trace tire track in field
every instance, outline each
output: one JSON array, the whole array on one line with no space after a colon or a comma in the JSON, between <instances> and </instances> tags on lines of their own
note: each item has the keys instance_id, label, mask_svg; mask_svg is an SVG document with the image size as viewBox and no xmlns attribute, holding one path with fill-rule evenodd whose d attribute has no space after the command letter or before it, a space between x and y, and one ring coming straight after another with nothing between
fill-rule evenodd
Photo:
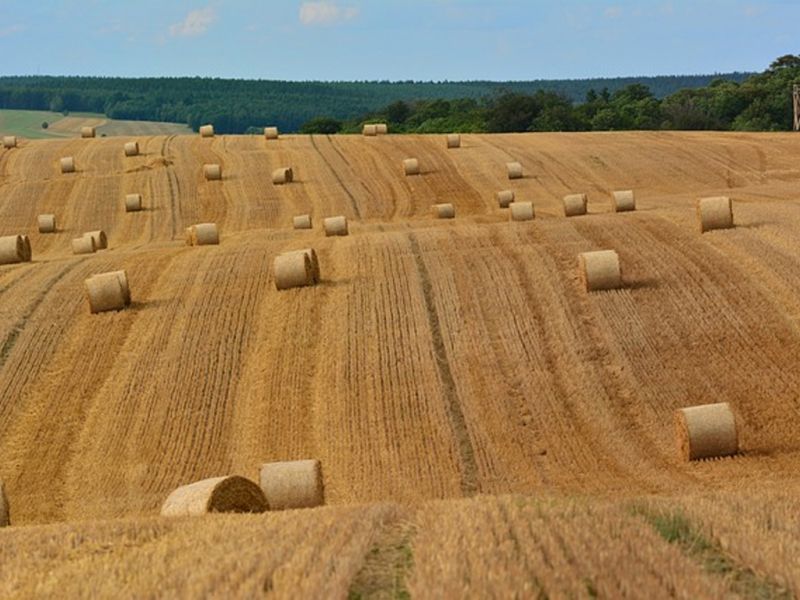
<instances>
[{"instance_id":1,"label":"tire track in field","mask_svg":"<svg viewBox=\"0 0 800 600\"><path fill-rule=\"evenodd\" d=\"M351 205L356 216L360 221L361 217L361 212L358 203L356 199L343 181L338 172L333 166L325 155L321 151L317 145L313 135L309 135L311 144L314 149L321 158L350 200Z\"/></svg>"},{"instance_id":2,"label":"tire track in field","mask_svg":"<svg viewBox=\"0 0 800 600\"><path fill-rule=\"evenodd\" d=\"M165 161L170 204L172 240L175 240L177 229L177 214L178 210L176 206L176 198L179 205L181 196L180 183L175 174L173 166L168 157L171 142L177 136L171 135L164 139L160 153Z\"/></svg>"},{"instance_id":3,"label":"tire track in field","mask_svg":"<svg viewBox=\"0 0 800 600\"><path fill-rule=\"evenodd\" d=\"M437 368L439 373L449 421L458 448L462 471L461 490L467 497L479 492L477 463L474 449L471 443L465 417L458 396L455 382L449 362L442 332L441 323L435 306L433 286L416 234L412 233L407 235L421 281L421 284Z\"/></svg>"}]
</instances>

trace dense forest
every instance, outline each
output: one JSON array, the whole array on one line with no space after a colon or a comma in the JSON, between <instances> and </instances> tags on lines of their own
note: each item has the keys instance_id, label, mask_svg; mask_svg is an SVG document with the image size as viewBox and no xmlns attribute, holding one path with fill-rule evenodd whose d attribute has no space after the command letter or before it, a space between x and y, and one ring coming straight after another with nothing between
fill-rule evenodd
<instances>
[{"instance_id":1,"label":"dense forest","mask_svg":"<svg viewBox=\"0 0 800 600\"><path fill-rule=\"evenodd\" d=\"M703 88L718 77L729 81L742 82L751 74L733 73L721 75L642 77L576 80L511 82L472 81L468 82L300 82L233 80L201 78L157 78L135 79L95 77L52 77L48 76L0 77L0 108L103 113L110 118L186 123L196 130L201 123L211 122L220 133L240 133L269 125L276 125L285 131L295 131L316 117L326 116L329 124L356 120L367 114L382 114L381 108L401 102L415 111L442 113L442 107L436 100L452 101L448 111L469 112L484 110L496 99L506 94L544 98L556 95L567 105L583 102L590 90L607 90L610 95L633 85L645 86L656 99L670 96L679 90ZM466 129L481 129L482 117L476 114ZM417 127L431 120L425 117ZM422 130L434 126L429 122Z\"/></svg>"}]
</instances>

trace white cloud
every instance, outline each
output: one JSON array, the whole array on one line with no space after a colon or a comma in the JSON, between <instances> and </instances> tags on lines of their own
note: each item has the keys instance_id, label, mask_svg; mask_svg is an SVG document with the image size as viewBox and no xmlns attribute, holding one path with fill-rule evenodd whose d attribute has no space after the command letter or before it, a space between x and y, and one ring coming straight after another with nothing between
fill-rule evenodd
<instances>
[{"instance_id":1,"label":"white cloud","mask_svg":"<svg viewBox=\"0 0 800 600\"><path fill-rule=\"evenodd\" d=\"M190 11L182 22L174 24L169 27L169 32L171 36L180 37L203 35L216 20L217 16L213 8L207 6L206 8Z\"/></svg>"},{"instance_id":2,"label":"white cloud","mask_svg":"<svg viewBox=\"0 0 800 600\"><path fill-rule=\"evenodd\" d=\"M299 19L302 24L306 26L323 25L331 25L351 20L355 18L359 13L358 8L352 7L343 7L329 0L320 0L322 1L304 2L300 5Z\"/></svg>"},{"instance_id":3,"label":"white cloud","mask_svg":"<svg viewBox=\"0 0 800 600\"><path fill-rule=\"evenodd\" d=\"M10 36L20 32L24 31L25 27L20 24L14 24L1 29L0 30L0 38Z\"/></svg>"}]
</instances>

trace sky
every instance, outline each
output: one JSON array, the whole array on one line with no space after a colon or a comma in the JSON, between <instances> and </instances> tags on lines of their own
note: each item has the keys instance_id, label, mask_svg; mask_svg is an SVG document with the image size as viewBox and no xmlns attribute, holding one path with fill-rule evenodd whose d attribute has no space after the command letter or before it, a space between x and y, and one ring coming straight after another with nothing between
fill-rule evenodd
<instances>
[{"instance_id":1,"label":"sky","mask_svg":"<svg viewBox=\"0 0 800 600\"><path fill-rule=\"evenodd\" d=\"M295 80L519 80L762 71L779 55L799 53L800 0L665 0L641 1L587 0L0 0L0 75L198 76Z\"/></svg>"}]
</instances>

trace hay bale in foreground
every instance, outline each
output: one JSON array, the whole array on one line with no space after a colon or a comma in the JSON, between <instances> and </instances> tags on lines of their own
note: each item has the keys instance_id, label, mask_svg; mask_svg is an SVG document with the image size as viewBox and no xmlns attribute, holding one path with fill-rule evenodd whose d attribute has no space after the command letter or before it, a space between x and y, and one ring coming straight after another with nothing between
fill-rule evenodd
<instances>
[{"instance_id":1,"label":"hay bale in foreground","mask_svg":"<svg viewBox=\"0 0 800 600\"><path fill-rule=\"evenodd\" d=\"M701 233L717 229L725 229L734 227L732 205L730 197L709 197L699 199L697 203L697 210Z\"/></svg>"},{"instance_id":2,"label":"hay bale in foreground","mask_svg":"<svg viewBox=\"0 0 800 600\"><path fill-rule=\"evenodd\" d=\"M205 124L199 128L199 133L201 137L206 138L214 137L215 134L213 125L209 124Z\"/></svg>"},{"instance_id":3,"label":"hay bale in foreground","mask_svg":"<svg viewBox=\"0 0 800 600\"><path fill-rule=\"evenodd\" d=\"M347 220L345 216L326 217L323 221L323 226L326 237L335 236L347 236L349 232Z\"/></svg>"},{"instance_id":4,"label":"hay bale in foreground","mask_svg":"<svg viewBox=\"0 0 800 600\"><path fill-rule=\"evenodd\" d=\"M76 169L74 157L64 157L60 159L60 167L62 174L74 173Z\"/></svg>"},{"instance_id":5,"label":"hay bale in foreground","mask_svg":"<svg viewBox=\"0 0 800 600\"><path fill-rule=\"evenodd\" d=\"M675 411L676 442L681 459L688 461L705 458L727 456L738 453L738 436L735 417L728 403L717 403L683 408Z\"/></svg>"},{"instance_id":6,"label":"hay bale in foreground","mask_svg":"<svg viewBox=\"0 0 800 600\"><path fill-rule=\"evenodd\" d=\"M13 235L0 237L0 264L13 264L23 262L27 262L31 260L29 246L26 247L26 236L20 235Z\"/></svg>"},{"instance_id":7,"label":"hay bale in foreground","mask_svg":"<svg viewBox=\"0 0 800 600\"><path fill-rule=\"evenodd\" d=\"M264 493L271 510L278 510L308 508L324 505L324 489L320 461L311 459L268 463L262 465L260 473L260 487Z\"/></svg>"},{"instance_id":8,"label":"hay bale in foreground","mask_svg":"<svg viewBox=\"0 0 800 600\"><path fill-rule=\"evenodd\" d=\"M217 164L205 164L203 167L203 174L206 180L212 181L213 180L222 180L222 170L221 165Z\"/></svg>"},{"instance_id":9,"label":"hay bale in foreground","mask_svg":"<svg viewBox=\"0 0 800 600\"><path fill-rule=\"evenodd\" d=\"M503 190L496 193L496 197L498 204L500 208L508 208L511 203L515 201L515 194L513 190Z\"/></svg>"},{"instance_id":10,"label":"hay bale in foreground","mask_svg":"<svg viewBox=\"0 0 800 600\"><path fill-rule=\"evenodd\" d=\"M196 516L212 513L261 513L267 511L269 506L261 488L255 483L241 476L226 476L210 478L177 488L169 495L161 508L161 515L170 517L185 516Z\"/></svg>"},{"instance_id":11,"label":"hay bale in foreground","mask_svg":"<svg viewBox=\"0 0 800 600\"><path fill-rule=\"evenodd\" d=\"M124 144L124 153L126 157L131 157L138 156L140 152L138 142L134 141L132 142L128 142Z\"/></svg>"},{"instance_id":12,"label":"hay bale in foreground","mask_svg":"<svg viewBox=\"0 0 800 600\"><path fill-rule=\"evenodd\" d=\"M187 244L192 246L215 245L219 245L219 231L216 223L201 223L190 226L187 230Z\"/></svg>"},{"instance_id":13,"label":"hay bale in foreground","mask_svg":"<svg viewBox=\"0 0 800 600\"><path fill-rule=\"evenodd\" d=\"M72 253L78 255L95 253L96 249L94 238L90 236L85 235L83 236L72 240L71 243Z\"/></svg>"},{"instance_id":14,"label":"hay bale in foreground","mask_svg":"<svg viewBox=\"0 0 800 600\"><path fill-rule=\"evenodd\" d=\"M108 279L116 277L119 281L122 291L125 303L125 305L129 305L131 301L131 297L129 284L127 274L125 270L119 270L90 276L89 279L95 278L104 279Z\"/></svg>"},{"instance_id":15,"label":"hay bale in foreground","mask_svg":"<svg viewBox=\"0 0 800 600\"><path fill-rule=\"evenodd\" d=\"M510 162L506 164L507 171L507 175L509 180L520 179L524 177L523 169L522 165L518 162Z\"/></svg>"},{"instance_id":16,"label":"hay bale in foreground","mask_svg":"<svg viewBox=\"0 0 800 600\"><path fill-rule=\"evenodd\" d=\"M95 127L91 126L85 126L81 128L81 138L95 138L96 134Z\"/></svg>"},{"instance_id":17,"label":"hay bale in foreground","mask_svg":"<svg viewBox=\"0 0 800 600\"><path fill-rule=\"evenodd\" d=\"M299 287L309 286L314 284L314 275L313 266L309 256L306 252L300 251L298 252L288 252L276 256L273 262L273 269L276 288L279 290L284 290Z\"/></svg>"},{"instance_id":18,"label":"hay bale in foreground","mask_svg":"<svg viewBox=\"0 0 800 600\"><path fill-rule=\"evenodd\" d=\"M56 232L56 218L54 214L42 214L37 216L38 229L40 233L52 233Z\"/></svg>"},{"instance_id":19,"label":"hay bale in foreground","mask_svg":"<svg viewBox=\"0 0 800 600\"><path fill-rule=\"evenodd\" d=\"M274 140L279 139L279 132L278 127L269 126L264 128L264 135L267 140Z\"/></svg>"},{"instance_id":20,"label":"hay bale in foreground","mask_svg":"<svg viewBox=\"0 0 800 600\"><path fill-rule=\"evenodd\" d=\"M419 161L415 158L410 158L403 160L403 166L404 172L406 176L410 176L419 175L420 173Z\"/></svg>"},{"instance_id":21,"label":"hay bale in foreground","mask_svg":"<svg viewBox=\"0 0 800 600\"><path fill-rule=\"evenodd\" d=\"M311 262L312 270L313 283L315 284L321 282L321 275L319 261L316 251L312 248L307 248L299 250L287 252L290 253L294 252L306 254Z\"/></svg>"},{"instance_id":22,"label":"hay bale in foreground","mask_svg":"<svg viewBox=\"0 0 800 600\"><path fill-rule=\"evenodd\" d=\"M563 197L564 212L566 217L578 216L587 214L588 197L585 193L571 194Z\"/></svg>"},{"instance_id":23,"label":"hay bale in foreground","mask_svg":"<svg viewBox=\"0 0 800 600\"><path fill-rule=\"evenodd\" d=\"M533 220L535 217L534 207L532 202L513 202L509 205L510 211L510 219L513 221L526 221Z\"/></svg>"},{"instance_id":24,"label":"hay bale in foreground","mask_svg":"<svg viewBox=\"0 0 800 600\"><path fill-rule=\"evenodd\" d=\"M107 236L103 230L96 230L85 233L84 236L91 236L94 240L96 250L107 249L108 245L107 240Z\"/></svg>"},{"instance_id":25,"label":"hay bale in foreground","mask_svg":"<svg viewBox=\"0 0 800 600\"><path fill-rule=\"evenodd\" d=\"M304 214L293 217L293 225L294 229L312 229L312 220L310 214Z\"/></svg>"},{"instance_id":26,"label":"hay bale in foreground","mask_svg":"<svg viewBox=\"0 0 800 600\"><path fill-rule=\"evenodd\" d=\"M622 287L621 271L618 254L613 250L603 250L583 253L579 254L579 266L581 278L585 285L587 291L593 291L614 289Z\"/></svg>"},{"instance_id":27,"label":"hay bale in foreground","mask_svg":"<svg viewBox=\"0 0 800 600\"><path fill-rule=\"evenodd\" d=\"M438 204L435 204L431 207L436 218L441 219L451 219L455 217L455 209L453 203L442 203Z\"/></svg>"},{"instance_id":28,"label":"hay bale in foreground","mask_svg":"<svg viewBox=\"0 0 800 600\"><path fill-rule=\"evenodd\" d=\"M125 291L122 278L118 274L118 272L111 272L102 274L94 275L85 280L85 287L91 313L94 314L108 311L124 309L130 302L130 296Z\"/></svg>"},{"instance_id":29,"label":"hay bale in foreground","mask_svg":"<svg viewBox=\"0 0 800 600\"><path fill-rule=\"evenodd\" d=\"M10 505L6 494L4 482L0 479L0 527L11 526L10 511Z\"/></svg>"},{"instance_id":30,"label":"hay bale in foreground","mask_svg":"<svg viewBox=\"0 0 800 600\"><path fill-rule=\"evenodd\" d=\"M446 139L447 143L447 149L451 149L461 148L461 136L458 134L448 134Z\"/></svg>"},{"instance_id":31,"label":"hay bale in foreground","mask_svg":"<svg viewBox=\"0 0 800 600\"><path fill-rule=\"evenodd\" d=\"M7 149L17 148L17 140L16 136L3 136L3 148Z\"/></svg>"},{"instance_id":32,"label":"hay bale in foreground","mask_svg":"<svg viewBox=\"0 0 800 600\"><path fill-rule=\"evenodd\" d=\"M142 195L137 193L135 194L127 194L125 198L125 208L126 212L137 212L142 210Z\"/></svg>"},{"instance_id":33,"label":"hay bale in foreground","mask_svg":"<svg viewBox=\"0 0 800 600\"><path fill-rule=\"evenodd\" d=\"M363 124L362 134L369 137L377 136L377 128L376 124Z\"/></svg>"},{"instance_id":34,"label":"hay bale in foreground","mask_svg":"<svg viewBox=\"0 0 800 600\"><path fill-rule=\"evenodd\" d=\"M634 211L636 209L634 192L631 190L626 190L622 191L612 191L612 208L614 212Z\"/></svg>"},{"instance_id":35,"label":"hay bale in foreground","mask_svg":"<svg viewBox=\"0 0 800 600\"><path fill-rule=\"evenodd\" d=\"M283 167L277 169L273 171L272 176L272 183L275 185L281 185L291 183L293 180L293 169L290 167Z\"/></svg>"}]
</instances>

